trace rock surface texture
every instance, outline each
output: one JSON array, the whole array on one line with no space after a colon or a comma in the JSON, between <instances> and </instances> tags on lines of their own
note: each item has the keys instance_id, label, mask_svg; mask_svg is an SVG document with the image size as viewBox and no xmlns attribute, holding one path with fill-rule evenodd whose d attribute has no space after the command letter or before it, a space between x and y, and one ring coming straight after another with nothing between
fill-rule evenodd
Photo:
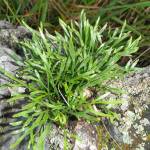
<instances>
[{"instance_id":1,"label":"rock surface texture","mask_svg":"<svg viewBox=\"0 0 150 150\"><path fill-rule=\"evenodd\" d=\"M18 45L16 43L17 40L21 40L30 36L31 34L23 27L16 27L11 24L8 22L4 21L0 21L0 67L14 74L14 73L18 68L15 64L13 59L9 56L12 55L15 53L19 53L20 55L22 54L20 48L16 46ZM12 129L9 128L9 122L13 121L12 120L11 115L18 109L16 108L11 108L11 106L5 102L5 99L11 95L12 90L6 88L4 89L0 89L0 149L3 150L8 150L11 142L12 143L15 142L18 137L16 136L12 136L10 133ZM0 76L0 85L4 84L8 82L9 82L7 78L1 75ZM17 149L26 149L25 146L22 146ZM6 110L7 108L7 115L8 116L4 115L4 110ZM20 49L20 53L19 52Z\"/></svg>"},{"instance_id":2,"label":"rock surface texture","mask_svg":"<svg viewBox=\"0 0 150 150\"><path fill-rule=\"evenodd\" d=\"M119 117L119 121L116 121L113 125L108 123L107 124L109 131L114 139L120 143L128 144L129 148L132 149L137 149L141 150L142 149L146 149L146 150L150 149L150 140L149 142L150 128L150 66L149 66L133 74L131 74L127 76L123 79L119 81L112 82L112 86L121 89L123 89L126 93L121 95L119 98L123 100L124 102L120 107L114 108L120 115ZM112 95L110 96L114 97L116 96Z\"/></svg>"},{"instance_id":3,"label":"rock surface texture","mask_svg":"<svg viewBox=\"0 0 150 150\"><path fill-rule=\"evenodd\" d=\"M121 94L119 98L123 100L123 104L119 106L112 108L119 114L119 120L111 124L108 120L104 119L103 123L105 127L109 133L111 138L120 146L119 149L144 150L150 150L150 87L150 67L146 67L140 71L133 74L127 75L124 79L116 81L112 81L111 86L119 88L125 91L125 93ZM94 125L87 123L83 121L79 121L70 125L70 127L65 131L63 131L59 128L56 125L52 126L52 130L50 134L46 139L45 150L50 150L54 149L63 150L65 146L70 149L77 150L98 150L100 140L97 131L97 127L100 125ZM30 38L31 34L23 27L15 27L11 24L5 21L0 21L0 66L10 72L14 73L18 68L14 64L10 54L15 53L22 55L22 50L16 45L16 39L21 40L25 38ZM11 117L5 118L2 113L4 108L8 107L5 102L5 98L11 96L12 92L8 89L0 89L0 150L8 150L10 144L18 138L17 136L10 136L9 123L11 121ZM0 84L10 82L5 77L0 76ZM117 99L119 97L113 94L109 94L107 99ZM21 144L23 145L17 149L21 150L25 150L27 149L25 144ZM69 132L73 135L76 135L76 138L68 134L63 134ZM111 146L109 145L104 148L100 149L110 149ZM11 111L15 111L12 107ZM3 130L5 130L5 136L3 131ZM67 143L66 145L63 143Z\"/></svg>"}]
</instances>

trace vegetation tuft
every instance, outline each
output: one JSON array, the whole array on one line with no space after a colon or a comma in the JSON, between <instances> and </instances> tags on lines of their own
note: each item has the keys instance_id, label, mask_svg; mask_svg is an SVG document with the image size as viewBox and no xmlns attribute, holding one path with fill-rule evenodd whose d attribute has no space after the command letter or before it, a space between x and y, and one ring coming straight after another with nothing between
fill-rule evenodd
<instances>
[{"instance_id":1,"label":"vegetation tuft","mask_svg":"<svg viewBox=\"0 0 150 150\"><path fill-rule=\"evenodd\" d=\"M73 21L68 25L60 19L60 25L63 31L63 34L56 32L54 36L45 31L41 25L39 32L27 27L32 33L32 38L20 43L24 51L25 58L23 62L19 60L16 55L14 58L20 69L15 76L6 71L1 68L0 72L9 78L10 82L6 85L1 85L11 88L24 88L26 92L18 93L14 93L11 98L8 99L8 102L13 105L22 102L22 108L13 116L17 120L11 123L12 126L20 126L19 130L12 134L19 134L20 136L16 142L11 146L13 148L20 144L26 137L29 139L28 149L38 146L38 149L44 149L44 138L50 131L51 124L54 123L62 127L66 126L67 124L72 118L77 119L83 119L87 121L100 121L100 117L106 117L112 121L112 120L117 118L117 114L107 107L108 104L118 104L122 102L119 100L113 100L109 101L103 99L103 96L98 97L96 96L91 98L87 96L86 91L92 89L100 90L102 94L112 90L109 86L108 81L120 77L133 68L135 64L130 62L125 67L121 67L116 63L124 56L129 56L137 51L140 38L133 40L129 32L124 32L125 23L121 30L116 29L113 33L111 32L106 32L107 26L99 27L99 18L94 25L90 25L83 11L80 16L80 22ZM105 36L107 33L107 39Z\"/></svg>"},{"instance_id":2,"label":"vegetation tuft","mask_svg":"<svg viewBox=\"0 0 150 150\"><path fill-rule=\"evenodd\" d=\"M107 22L112 31L117 27L121 28L125 20L127 21L126 30L128 31L132 31L132 35L135 39L139 36L143 37L140 43L140 49L134 56L135 59L139 59L138 66L142 67L150 65L150 48L149 50L150 42L149 38L150 32L150 4L150 0L91 0L58 0L60 1L54 0L49 1L47 0L7 0L0 0L0 19L6 19L15 24L21 24L21 20L23 20L31 26L35 28L39 27L41 21L44 27L46 27L52 34L55 30L60 31L60 26L58 22L58 18L63 18L64 22L69 22L72 20L79 20L79 15L82 9L85 9L89 18L91 23L94 23L98 17L102 18L100 24L103 26ZM127 58L122 59L122 64L125 64Z\"/></svg>"}]
</instances>

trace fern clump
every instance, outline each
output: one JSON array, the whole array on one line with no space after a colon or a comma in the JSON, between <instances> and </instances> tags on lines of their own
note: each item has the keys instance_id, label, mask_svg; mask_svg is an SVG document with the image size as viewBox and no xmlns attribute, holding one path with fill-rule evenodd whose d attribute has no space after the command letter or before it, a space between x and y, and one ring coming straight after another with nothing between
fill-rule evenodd
<instances>
[{"instance_id":1,"label":"fern clump","mask_svg":"<svg viewBox=\"0 0 150 150\"><path fill-rule=\"evenodd\" d=\"M29 148L35 145L35 137L38 138L37 145L44 145L44 136L49 132L51 123L55 123L61 126L65 126L72 117L78 119L84 119L88 121L99 121L101 117L106 117L112 120L112 119L116 118L116 114L106 107L106 105L112 103L105 100L101 97L96 97L91 100L85 94L85 90L95 88L96 90L100 90L104 93L111 90L106 82L109 81L124 74L132 66L129 64L125 67L120 67L117 63L122 56L128 56L137 51L139 38L133 41L130 37L130 33L124 33L124 26L121 31L116 29L113 33L108 33L107 37L104 41L105 26L101 28L99 26L99 18L93 27L86 18L85 14L82 11L80 18L80 22L72 22L69 26L60 19L60 24L63 30L63 35L57 32L54 36L50 34L41 27L38 32L28 27L28 28L32 33L32 39L21 42L22 48L23 46L25 58L23 63L18 60L16 62L20 67L20 71L14 76L7 72L1 69L1 73L2 73L9 78L11 82L7 85L11 88L22 87L26 89L26 92L14 94L8 101L13 104L23 100L25 101L20 111L13 116L19 121L10 124L15 126L19 125L22 128L18 131L20 134L20 138L11 146L16 147L25 137L29 137Z\"/></svg>"}]
</instances>

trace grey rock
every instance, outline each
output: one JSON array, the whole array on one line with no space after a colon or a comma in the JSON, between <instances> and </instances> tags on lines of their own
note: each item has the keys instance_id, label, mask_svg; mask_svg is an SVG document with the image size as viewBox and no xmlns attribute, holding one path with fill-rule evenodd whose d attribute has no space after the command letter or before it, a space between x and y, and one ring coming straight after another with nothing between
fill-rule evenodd
<instances>
[{"instance_id":1,"label":"grey rock","mask_svg":"<svg viewBox=\"0 0 150 150\"><path fill-rule=\"evenodd\" d=\"M31 33L24 27L20 26L16 27L11 24L8 22L4 21L0 21L0 45L2 45L9 48L14 49L19 49L19 48L16 43L21 40L27 38L31 37Z\"/></svg>"},{"instance_id":2,"label":"grey rock","mask_svg":"<svg viewBox=\"0 0 150 150\"><path fill-rule=\"evenodd\" d=\"M92 125L86 122L80 121L79 121L76 126L75 129L75 135L77 136L77 140L76 138L73 150L98 150L98 142L97 144L98 139L96 129L94 126L95 125Z\"/></svg>"},{"instance_id":3,"label":"grey rock","mask_svg":"<svg viewBox=\"0 0 150 150\"><path fill-rule=\"evenodd\" d=\"M112 124L107 122L106 125L111 135L117 142L130 145L131 148L135 149L139 147L142 149L142 145L144 149L148 150L148 146L150 145L150 141L147 141L147 137L150 132L150 123L149 125L150 118L145 114L150 114L150 66L149 66L133 74L131 74L127 76L123 79L122 80L112 81L111 86L117 88L122 89L126 91L126 93L122 95L120 95L120 97L116 96L116 99L124 99L124 95L126 98L125 103L118 107L117 107L113 109L117 111L117 113L121 114L121 115L118 121L115 121L118 123ZM126 103L126 100L127 100L128 103Z\"/></svg>"},{"instance_id":4,"label":"grey rock","mask_svg":"<svg viewBox=\"0 0 150 150\"><path fill-rule=\"evenodd\" d=\"M9 56L14 53L13 52L11 49L10 49L0 45L0 67L9 72L13 74L15 70L16 71L18 68L19 67L13 64L14 60ZM0 99L2 99L4 97L10 96L10 92L8 88L7 88L0 90ZM0 75L0 84L6 84L8 81L8 79L2 75Z\"/></svg>"},{"instance_id":5,"label":"grey rock","mask_svg":"<svg viewBox=\"0 0 150 150\"><path fill-rule=\"evenodd\" d=\"M21 40L24 38L26 38L26 34L27 36L29 32L23 27L15 27L11 24L8 22L4 21L0 21L0 67L12 74L16 74L14 73L17 71L18 67L15 63L11 56L12 55L16 52L16 46L17 40ZM4 117L3 118L5 109L7 108L11 109L8 111L13 112L15 112L19 109L15 108L14 108L6 102L6 98L12 95L14 90L13 89L4 88L0 89L0 147L1 150L8 150L9 148L11 143L13 143L18 139L18 135L16 135L12 136L10 133L11 130L17 130L13 128L11 128L8 124L8 123L13 121L14 120L10 117ZM0 85L6 84L9 80L1 74L0 75ZM26 144L22 144L19 148L18 146L18 150L25 150L26 148ZM23 89L18 89L18 92L23 92ZM2 126L3 124L7 124L4 127ZM21 48L20 51L22 51ZM7 112L6 110L5 114Z\"/></svg>"},{"instance_id":6,"label":"grey rock","mask_svg":"<svg viewBox=\"0 0 150 150\"><path fill-rule=\"evenodd\" d=\"M16 70L19 68L13 64L16 63L14 61L11 57L12 54L13 56L14 52L12 51L13 50L0 45L0 66L7 71L12 72L12 73Z\"/></svg>"},{"instance_id":7,"label":"grey rock","mask_svg":"<svg viewBox=\"0 0 150 150\"><path fill-rule=\"evenodd\" d=\"M7 98L5 97L10 97L11 95L11 93L9 89L7 88L3 88L5 89L1 89L0 92L0 99Z\"/></svg>"},{"instance_id":8,"label":"grey rock","mask_svg":"<svg viewBox=\"0 0 150 150\"><path fill-rule=\"evenodd\" d=\"M84 121L77 121L79 122L75 122L71 123L67 129L63 130L57 126L55 125L52 126L51 131L47 138L46 139L46 143L45 150L64 150L64 146L65 147L69 150L98 150L98 139L96 131L96 126L91 124ZM66 140L66 145L64 145L64 141ZM74 135L74 139L72 136L70 135ZM73 128L71 127L74 126Z\"/></svg>"},{"instance_id":9,"label":"grey rock","mask_svg":"<svg viewBox=\"0 0 150 150\"><path fill-rule=\"evenodd\" d=\"M53 124L51 130L50 134L49 135L46 140L46 142L45 149L48 150L58 150L56 149L60 150L63 150L64 148L64 142L65 138L64 135L64 131L60 128L57 126ZM67 139L67 142L70 144L68 140L70 139Z\"/></svg>"},{"instance_id":10,"label":"grey rock","mask_svg":"<svg viewBox=\"0 0 150 150\"><path fill-rule=\"evenodd\" d=\"M0 30L3 29L13 29L14 27L12 24L7 21L1 20L0 21Z\"/></svg>"}]
</instances>

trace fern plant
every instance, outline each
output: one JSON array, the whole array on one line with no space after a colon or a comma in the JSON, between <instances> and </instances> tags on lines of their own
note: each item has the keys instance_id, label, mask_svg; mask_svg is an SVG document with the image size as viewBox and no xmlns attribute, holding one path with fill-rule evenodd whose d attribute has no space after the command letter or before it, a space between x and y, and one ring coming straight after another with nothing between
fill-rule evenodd
<instances>
[{"instance_id":1,"label":"fern plant","mask_svg":"<svg viewBox=\"0 0 150 150\"><path fill-rule=\"evenodd\" d=\"M16 62L20 67L20 69L15 76L0 68L2 74L8 77L10 81L10 83L6 85L10 88L17 88L21 87L27 90L22 93L14 93L12 97L8 101L9 103L14 104L21 101L25 101L20 111L13 116L18 120L10 125L22 127L17 132L21 137L11 146L14 148L23 141L26 136L29 140L28 149L33 148L37 145L39 149L44 149L44 138L50 131L50 125L53 123L63 127L67 124L70 119L74 118L79 119L83 119L87 121L99 121L101 117L106 117L112 120L117 117L116 113L107 108L107 104L116 104L121 102L119 100L111 101L104 100L102 97L96 97L93 99L89 99L85 94L85 90L88 89L94 88L104 93L111 90L107 84L107 81L114 79L123 75L129 68L134 66L129 64L127 67L120 67L117 63L122 56L128 56L137 51L139 39L133 40L129 33L124 33L124 25L121 31L117 30L112 34L107 32L109 38L105 39L104 36L106 25L100 29L99 24L99 18L93 27L86 18L86 17L83 11L80 16L80 22L72 22L68 25L60 19L60 24L63 30L63 35L57 32L54 36L43 30L42 25L39 32L27 27L32 33L32 39L20 43L24 50L25 58L23 63L15 55Z\"/></svg>"}]
</instances>

